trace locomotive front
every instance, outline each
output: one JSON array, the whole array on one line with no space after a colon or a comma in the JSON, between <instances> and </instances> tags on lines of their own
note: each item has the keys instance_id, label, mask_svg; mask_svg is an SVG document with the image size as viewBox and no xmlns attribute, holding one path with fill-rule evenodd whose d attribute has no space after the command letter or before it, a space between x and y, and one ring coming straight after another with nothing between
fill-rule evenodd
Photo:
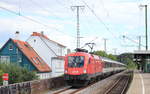
<instances>
[{"instance_id":1,"label":"locomotive front","mask_svg":"<svg viewBox=\"0 0 150 94\"><path fill-rule=\"evenodd\" d=\"M87 69L87 63L89 59L88 54L81 52L75 52L77 53L68 54L65 59L65 76L64 74L65 79L68 84L68 85L75 86L87 85L89 78L88 80Z\"/></svg>"}]
</instances>

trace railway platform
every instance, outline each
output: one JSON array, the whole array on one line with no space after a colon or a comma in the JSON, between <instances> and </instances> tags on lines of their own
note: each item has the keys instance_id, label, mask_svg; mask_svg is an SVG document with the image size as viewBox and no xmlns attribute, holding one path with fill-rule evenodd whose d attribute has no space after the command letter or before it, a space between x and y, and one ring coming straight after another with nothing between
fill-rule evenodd
<instances>
[{"instance_id":1,"label":"railway platform","mask_svg":"<svg viewBox=\"0 0 150 94\"><path fill-rule=\"evenodd\" d=\"M137 71L134 71L133 81L132 82L129 89L128 88L127 94L150 94L150 73L143 73L139 71L135 70Z\"/></svg>"}]
</instances>

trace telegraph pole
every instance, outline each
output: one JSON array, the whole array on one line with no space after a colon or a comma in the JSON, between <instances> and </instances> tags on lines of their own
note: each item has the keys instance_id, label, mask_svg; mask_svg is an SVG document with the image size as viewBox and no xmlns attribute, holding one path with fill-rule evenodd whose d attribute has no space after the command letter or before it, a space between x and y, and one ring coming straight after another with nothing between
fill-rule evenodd
<instances>
[{"instance_id":1,"label":"telegraph pole","mask_svg":"<svg viewBox=\"0 0 150 94\"><path fill-rule=\"evenodd\" d=\"M106 38L102 39L104 40L104 51L106 52L107 51L106 44L107 39Z\"/></svg>"},{"instance_id":2,"label":"telegraph pole","mask_svg":"<svg viewBox=\"0 0 150 94\"><path fill-rule=\"evenodd\" d=\"M118 54L117 53L117 48L112 49L114 50L114 55Z\"/></svg>"},{"instance_id":3,"label":"telegraph pole","mask_svg":"<svg viewBox=\"0 0 150 94\"><path fill-rule=\"evenodd\" d=\"M71 6L71 8L72 10L76 8L77 10L77 48L80 48L80 28L79 30L80 25L79 20L79 12L80 8L84 8L84 6Z\"/></svg>"},{"instance_id":4,"label":"telegraph pole","mask_svg":"<svg viewBox=\"0 0 150 94\"><path fill-rule=\"evenodd\" d=\"M145 5L145 24L146 36L146 50L148 50L148 42L147 29L147 5Z\"/></svg>"},{"instance_id":5,"label":"telegraph pole","mask_svg":"<svg viewBox=\"0 0 150 94\"><path fill-rule=\"evenodd\" d=\"M138 36L139 42L139 46L138 50L141 50L141 36Z\"/></svg>"},{"instance_id":6,"label":"telegraph pole","mask_svg":"<svg viewBox=\"0 0 150 94\"><path fill-rule=\"evenodd\" d=\"M140 7L145 7L145 33L146 39L145 37L146 41L146 50L148 50L148 41L147 28L147 5L140 5Z\"/></svg>"}]
</instances>

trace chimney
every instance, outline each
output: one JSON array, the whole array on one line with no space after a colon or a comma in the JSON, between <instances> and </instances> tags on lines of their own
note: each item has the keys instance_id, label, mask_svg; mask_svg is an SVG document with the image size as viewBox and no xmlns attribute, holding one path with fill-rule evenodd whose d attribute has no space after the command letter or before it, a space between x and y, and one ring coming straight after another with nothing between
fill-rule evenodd
<instances>
[{"instance_id":1,"label":"chimney","mask_svg":"<svg viewBox=\"0 0 150 94\"><path fill-rule=\"evenodd\" d=\"M18 40L19 40L19 33L21 32L17 31L15 33L15 39Z\"/></svg>"}]
</instances>

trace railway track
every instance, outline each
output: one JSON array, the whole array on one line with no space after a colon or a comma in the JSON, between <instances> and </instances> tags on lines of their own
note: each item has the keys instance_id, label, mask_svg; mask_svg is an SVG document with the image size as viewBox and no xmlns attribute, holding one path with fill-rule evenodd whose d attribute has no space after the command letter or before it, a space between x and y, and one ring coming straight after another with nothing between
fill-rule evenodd
<instances>
[{"instance_id":1,"label":"railway track","mask_svg":"<svg viewBox=\"0 0 150 94\"><path fill-rule=\"evenodd\" d=\"M105 78L102 80L91 84L85 87L80 88L76 88L69 86L65 87L61 89L56 90L50 93L46 93L49 94L125 94L125 93L130 82L132 77L131 74L133 73L129 72L130 73L126 72L122 72L107 78Z\"/></svg>"},{"instance_id":2,"label":"railway track","mask_svg":"<svg viewBox=\"0 0 150 94\"><path fill-rule=\"evenodd\" d=\"M126 73L128 74L123 75L110 87L109 88L104 94L125 94L126 92L126 88L127 90L131 77L131 73Z\"/></svg>"},{"instance_id":3,"label":"railway track","mask_svg":"<svg viewBox=\"0 0 150 94\"><path fill-rule=\"evenodd\" d=\"M67 87L69 88L65 88L61 90L54 93L52 94L74 94L80 90L80 89L73 88L71 87Z\"/></svg>"}]
</instances>

